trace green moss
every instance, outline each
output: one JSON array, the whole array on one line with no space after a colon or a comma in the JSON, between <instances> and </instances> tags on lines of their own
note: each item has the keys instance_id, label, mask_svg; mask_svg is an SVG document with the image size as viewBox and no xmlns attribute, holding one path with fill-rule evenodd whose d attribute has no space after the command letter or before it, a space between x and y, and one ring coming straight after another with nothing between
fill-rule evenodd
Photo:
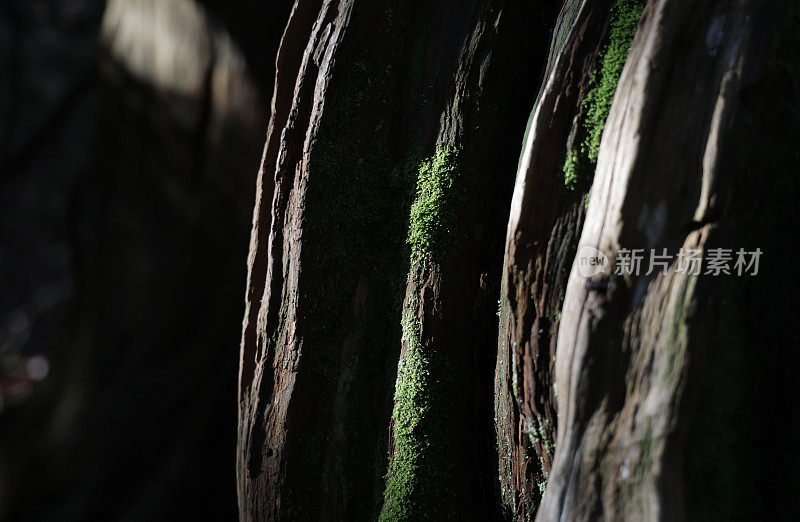
<instances>
[{"instance_id":1,"label":"green moss","mask_svg":"<svg viewBox=\"0 0 800 522\"><path fill-rule=\"evenodd\" d=\"M379 520L388 521L430 519L441 520L451 517L444 506L452 506L457 500L447 485L453 481L446 477L453 457L449 440L450 427L446 424L444 412L448 406L446 383L450 381L451 374L446 357L432 343L422 338L420 321L421 305L417 291L411 290L403 311L402 330L404 351L398 366L393 415L393 451L386 483L383 509ZM408 278L408 286L417 289L429 274L431 263L438 262L457 237L456 215L464 200L463 183L458 151L452 147L444 147L419 165L415 200L411 206L407 241L411 248L411 268Z\"/></svg>"},{"instance_id":2,"label":"green moss","mask_svg":"<svg viewBox=\"0 0 800 522\"><path fill-rule=\"evenodd\" d=\"M589 92L586 102L588 108L587 117L585 122L588 132L588 159L593 162L597 161L603 131L613 100L617 85L626 62L627 58L645 2L641 0L617 0L612 9L612 19L608 45L603 52L598 79L593 89Z\"/></svg>"},{"instance_id":3,"label":"green moss","mask_svg":"<svg viewBox=\"0 0 800 522\"><path fill-rule=\"evenodd\" d=\"M441 506L454 502L451 491L446 487L448 463L453 459L448 442L448 427L444 423L442 412L446 406L444 384L447 372L446 362L431 344L423 342L420 335L420 323L418 318L419 300L412 297L407 304L403 317L403 339L405 352L399 363L393 417L394 446L390 469L387 477L383 511L380 516L381 521L417 520L427 518L438 520L447 519L448 515ZM418 265L411 274L420 275L424 269Z\"/></svg>"},{"instance_id":4,"label":"green moss","mask_svg":"<svg viewBox=\"0 0 800 522\"><path fill-rule=\"evenodd\" d=\"M412 250L412 255L416 258L427 255L438 256L447 246L451 245L455 235L455 207L464 197L463 191L456 186L456 181L459 176L458 153L455 148L446 147L438 150L432 158L422 163L419 169L416 198L411 208L408 242Z\"/></svg>"},{"instance_id":5,"label":"green moss","mask_svg":"<svg viewBox=\"0 0 800 522\"><path fill-rule=\"evenodd\" d=\"M610 29L606 45L602 50L599 59L599 68L590 80L590 89L584 101L586 115L583 124L583 134L585 138L581 141L576 150L568 151L563 169L566 186L572 189L588 184L597 162L601 140L607 118L613 101L614 95L632 43L646 0L615 0L611 10Z\"/></svg>"},{"instance_id":6,"label":"green moss","mask_svg":"<svg viewBox=\"0 0 800 522\"><path fill-rule=\"evenodd\" d=\"M567 157L563 169L566 186L571 189L575 189L582 178L582 170L583 172L581 158L578 152L574 151L567 152Z\"/></svg>"},{"instance_id":7,"label":"green moss","mask_svg":"<svg viewBox=\"0 0 800 522\"><path fill-rule=\"evenodd\" d=\"M547 483L547 479L539 482L538 481L537 485L540 495L543 496L546 490Z\"/></svg>"},{"instance_id":8,"label":"green moss","mask_svg":"<svg viewBox=\"0 0 800 522\"><path fill-rule=\"evenodd\" d=\"M299 451L303 454L288 473L291 492L284 497L284 506L299 518L316 518L317 501L331 483L345 496L353 499L352 492L361 491L358 505L350 501L345 508L354 519L374 518L382 503L383 483L387 465L385 456L386 426L392 402L392 379L383 377L394 374L400 335L399 326L410 251L405 241L409 208L413 197L419 161L413 146L393 147L390 112L366 108L380 107L393 80L386 68L373 65L367 57L354 62L334 78L326 104L327 109L310 149L303 223L303 242L299 255L307 276L298 281L307 316L296 321L303 332L302 370L297 378L332 400L320 402L312 414L331 429L304 431ZM375 401L358 400L366 394L373 394ZM360 313L354 313L355 303L360 303ZM348 448L360 448L353 454Z\"/></svg>"}]
</instances>

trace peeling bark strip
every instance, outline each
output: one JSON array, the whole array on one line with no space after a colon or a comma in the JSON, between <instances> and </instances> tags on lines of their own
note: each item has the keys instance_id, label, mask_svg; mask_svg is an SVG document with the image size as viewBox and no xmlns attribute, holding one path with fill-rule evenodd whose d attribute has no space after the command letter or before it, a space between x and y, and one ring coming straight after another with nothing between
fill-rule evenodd
<instances>
[{"instance_id":1,"label":"peeling bark strip","mask_svg":"<svg viewBox=\"0 0 800 522\"><path fill-rule=\"evenodd\" d=\"M798 78L792 77L781 101L795 120L754 109L748 95L762 98L768 91L757 87L764 78L764 65L774 59L765 52L777 32L777 22L785 12L785 3L667 0L653 0L646 9L618 88L604 132L581 245L597 247L612 260L620 248L661 249L764 246L752 243L766 237L763 220L748 209L756 202L787 205L771 187L789 173L792 193L797 195L797 155L784 145L796 146ZM607 291L591 291L573 264L558 335L557 369L559 425L557 452L538 520L588 520L597 518L635 520L681 520L687 515L684 500L694 487L711 477L690 477L683 467L683 454L695 404L704 400L696 395L712 362L705 357L723 352L717 332L708 329L731 314L729 301L745 282L678 273L672 265L667 272L617 278ZM736 126L749 120L756 135L771 135L781 142L768 150L748 149L747 135ZM741 167L748 150L765 165L758 183L747 182L756 174ZM760 118L766 116L782 125L771 131ZM774 149L783 162L773 165L765 156ZM743 324L726 324L747 334L752 317ZM721 385L733 389L743 384L739 376ZM793 137L788 141L777 133L785 129ZM797 385L782 388L797 397ZM762 318L769 312L747 309ZM749 465L720 461L715 465ZM790 309L797 311L797 298L793 298ZM797 230L797 217L788 222ZM724 241L748 240L744 245ZM797 50L797 36L789 48ZM703 500L713 505L715 496Z\"/></svg>"},{"instance_id":2,"label":"peeling bark strip","mask_svg":"<svg viewBox=\"0 0 800 522\"><path fill-rule=\"evenodd\" d=\"M500 327L496 375L495 412L503 506L507 514L524 520L532 517L541 498L553 458L556 427L555 390L553 379L557 331L568 275L565 267L572 263L584 212L584 192L591 182L590 146L596 134L599 140L611 100L634 33L643 2L630 0L572 2L565 3L551 43L549 71L529 126L520 163L508 229L500 305ZM573 151L581 150L579 172ZM573 165L571 172L564 168L565 162Z\"/></svg>"},{"instance_id":3,"label":"peeling bark strip","mask_svg":"<svg viewBox=\"0 0 800 522\"><path fill-rule=\"evenodd\" d=\"M491 375L496 331L492 324L507 207L513 182L514 160L525 122L516 107L531 105L529 86L545 63L547 33L556 2L486 1L392 2L297 2L281 45L272 119L261 169L249 261L249 279L241 355L238 469L240 513L244 520L309 519L365 519L414 517L431 512L460 517L492 512L496 507L491 424ZM421 159L435 154L439 148L459 147L460 176L454 189L462 195L460 203L446 198L441 214L454 216L454 226L436 229L436 242L458 245L443 263L431 249L428 288L438 296L435 313L420 317L418 329L427 344L445 356L455 377L438 412L454 426L470 426L447 444L455 458L438 466L434 472L454 479L443 483L450 493L432 501L418 485L431 479L415 467L398 497L385 487L388 447L404 452L404 441L390 440L392 400L401 341L403 290L412 258L414 275L421 266L405 244L409 214L422 232L432 223L429 205L411 207ZM271 213L266 210L273 179ZM401 478L392 471L390 485Z\"/></svg>"}]
</instances>

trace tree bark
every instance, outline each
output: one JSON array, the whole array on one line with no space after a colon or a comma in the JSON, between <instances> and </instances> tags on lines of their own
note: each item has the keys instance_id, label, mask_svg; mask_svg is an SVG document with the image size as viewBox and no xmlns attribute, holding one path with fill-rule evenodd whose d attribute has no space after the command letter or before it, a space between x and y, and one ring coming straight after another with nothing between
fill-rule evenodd
<instances>
[{"instance_id":1,"label":"tree bark","mask_svg":"<svg viewBox=\"0 0 800 522\"><path fill-rule=\"evenodd\" d=\"M616 277L613 265L621 249L756 247L761 240L786 245L787 237L767 227L776 221L796 231L797 219L788 215L798 184L788 173L796 166L796 55L774 60L776 44L793 50L796 42L782 25L788 3L667 0L574 0L528 4L508 0L438 1L433 4L298 0L279 50L273 114L261 166L248 265L249 275L240 364L238 475L240 515L246 520L311 519L511 519L515 520L666 519L752 513L760 495L779 496L794 482L749 492L731 479L764 475L757 461L777 462L747 448L755 433L733 423L740 412L774 426L756 404L798 391L787 377L734 408L724 391L757 384L778 370L772 356L750 356L744 345L796 344L796 337L776 333L797 309L797 299L782 298L780 280L795 282L788 262L774 262L780 277L739 281L681 274L673 263L665 272ZM598 275L581 276L579 246L595 248L608 259ZM719 357L734 374L703 384L715 371L712 357ZM768 151L773 158L763 181L751 178ZM708 509L696 491L727 499ZM755 202L771 205L767 216L748 210ZM779 441L788 454L795 441L793 434ZM770 323L770 334L759 336L758 323ZM734 454L748 457L740 467L730 464ZM724 354L730 334L737 338L731 353ZM764 102L773 87L777 109Z\"/></svg>"},{"instance_id":2,"label":"tree bark","mask_svg":"<svg viewBox=\"0 0 800 522\"><path fill-rule=\"evenodd\" d=\"M796 49L796 39L778 24L787 14L786 3L685 2L678 0L654 0L648 5L615 96L605 131L580 244L597 248L612 262L622 249L700 249L707 258L711 247L755 247L768 238L762 217L750 212L753 204L774 206L781 215L787 202L772 187L796 168L796 155L780 133L784 128L793 142L796 131L796 76L792 76L797 57L786 54L776 66L774 41L783 39L786 49ZM586 520L598 518L637 520L672 520L724 513L733 518L744 517L757 495L725 496L731 505L720 506L713 494L701 500L692 491L698 487L720 493L724 473L697 476L684 466L684 452L699 449L714 430L686 439L692 423L709 424L691 413L709 397L699 395L715 361L710 356L722 357L723 335L745 334L775 311L774 305L758 311L736 294L748 288L770 293L777 289L765 279L746 281L683 273L673 263L666 271L620 277L607 270L588 282L574 263L564 303L556 357L559 423L556 455L538 520ZM715 464L753 470L753 453L745 447L741 456L726 455ZM783 77L784 85L776 89L776 104L789 113L764 108L765 83ZM765 375L761 369L739 369L740 375L716 384L734 390L752 380L747 373ZM786 499L780 507L761 504L762 514L771 510L784 516L795 511L794 502ZM782 384L758 396L767 397L779 390L794 398L798 386ZM769 147L753 147L752 136L772 136L778 143ZM730 321L740 308L754 314L738 323ZM728 438L750 430L745 426L729 426ZM720 401L716 407L745 411L744 406ZM740 356L739 340L728 347ZM757 182L751 176L760 164L761 176ZM786 226L795 227L796 217L786 219ZM789 299L790 310L796 309L797 299ZM766 160L773 153L782 163ZM778 259L779 250L767 249Z\"/></svg>"},{"instance_id":3,"label":"tree bark","mask_svg":"<svg viewBox=\"0 0 800 522\"><path fill-rule=\"evenodd\" d=\"M619 74L614 72L615 60L624 63L643 2L617 1L569 1L564 4L553 34L547 71L529 125L521 157L506 238L506 253L500 301L500 327L497 362L495 404L501 482L504 507L515 517L528 520L535 514L552 465L557 425L554 369L560 316L569 274L567 268L575 256L578 235L583 223L588 189L591 185L594 166L585 144L591 136L590 122L602 126L605 117L596 109L602 102L601 96L611 97ZM575 173L575 166L579 161L581 172Z\"/></svg>"},{"instance_id":4,"label":"tree bark","mask_svg":"<svg viewBox=\"0 0 800 522\"><path fill-rule=\"evenodd\" d=\"M410 518L432 512L448 516L497 513L491 418L491 370L494 366L495 313L504 227L518 146L526 123L517 108L534 102L527 86L536 82L547 56L546 38L556 5L542 2L533 9L518 2L438 2L432 6L300 2L296 5L279 53L275 114L290 106L286 120L273 119L265 152L251 246L248 305L242 345L238 474L241 515L246 519L325 518ZM450 427L471 426L475 429L448 440L426 415L410 435L403 421L405 374L397 375L398 360L405 369L412 343L430 350L440 359L422 370L433 380L448 386L440 395L426 387L414 404ZM448 222L408 224L410 207L434 203ZM425 201L424 170L441 199ZM270 217L263 208L272 179L276 180ZM292 96L280 99L282 85L295 85ZM402 462L415 461L414 473L404 473ZM442 481L433 485L426 472L439 473ZM445 255L437 239L455 246ZM415 331L400 332L413 317ZM448 164L447 183L437 162ZM418 443L430 448L415 454ZM431 9L437 17L420 16ZM281 60L295 64L282 69Z\"/></svg>"}]
</instances>

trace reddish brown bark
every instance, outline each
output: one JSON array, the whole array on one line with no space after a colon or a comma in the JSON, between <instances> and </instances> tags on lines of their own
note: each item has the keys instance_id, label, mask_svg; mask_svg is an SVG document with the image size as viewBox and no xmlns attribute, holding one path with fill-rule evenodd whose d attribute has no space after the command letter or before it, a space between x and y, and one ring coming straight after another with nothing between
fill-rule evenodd
<instances>
[{"instance_id":1,"label":"reddish brown bark","mask_svg":"<svg viewBox=\"0 0 800 522\"><path fill-rule=\"evenodd\" d=\"M584 215L583 192L565 187L563 168L569 144L574 138L585 114L584 100L597 66L598 53L604 44L609 22L610 2L565 2L551 44L550 63L523 147L508 229L500 307L500 329L496 377L495 405L501 482L504 506L515 518L526 519L534 515L552 463L557 423L554 382L554 366L558 326L568 273L565 269L572 261Z\"/></svg>"},{"instance_id":2,"label":"reddish brown bark","mask_svg":"<svg viewBox=\"0 0 800 522\"><path fill-rule=\"evenodd\" d=\"M475 426L449 443L456 447L452 481L441 480L458 496L441 500L445 512L492 515L496 509L491 422L491 370L494 366L495 310L499 262L516 155L524 124L518 105L528 106L533 100L528 85L536 82L546 56L547 19L554 7L544 3L533 11L519 2L441 2L423 7L445 15L424 17L421 5L300 2L295 8L279 54L275 109L262 165L249 264L248 307L243 334L240 387L240 434L238 464L240 511L245 519L275 519L283 517L375 517L382 506L391 410L400 344L400 309L409 256L405 241L409 208L420 162L448 144L463 149L465 175L460 188L469 204L457 207L459 248L427 283L440 300L422 326L427 338L452 359L458 399L439 412L456 426ZM266 209L271 178L276 180L270 213ZM507 82L509 74L521 81Z\"/></svg>"}]
</instances>

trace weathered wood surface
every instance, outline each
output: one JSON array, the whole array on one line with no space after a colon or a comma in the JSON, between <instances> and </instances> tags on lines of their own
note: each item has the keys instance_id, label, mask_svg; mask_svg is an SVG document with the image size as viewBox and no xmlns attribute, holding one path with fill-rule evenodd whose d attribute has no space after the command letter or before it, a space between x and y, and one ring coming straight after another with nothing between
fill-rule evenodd
<instances>
[{"instance_id":1,"label":"weathered wood surface","mask_svg":"<svg viewBox=\"0 0 800 522\"><path fill-rule=\"evenodd\" d=\"M755 174L742 172L742 153L751 147L739 126L762 115L748 107L747 92L763 98L768 92L753 89L764 77L785 7L782 3L740 2L693 2L677 0L653 0L646 9L608 118L580 245L596 247L611 260L605 273L593 278L610 284L590 286L573 263L563 310L556 357L559 423L556 455L538 520L679 520L698 513L696 502L687 514L685 498L713 478L692 476L685 466L685 448L699 447L698 439L686 441L696 406L705 399L697 393L708 374L700 369L716 363L706 359L722 328L746 330L743 324L720 325L732 287L749 283L681 273L673 263L665 272L616 277L610 273L620 249L701 249L705 258L713 245L737 249L741 244L723 244L724 240L754 240L744 233L756 220L746 207L775 198L768 186L787 174L766 166L757 185L745 180ZM733 507L743 499L732 499L731 507L704 509L742 517ZM776 132L765 125L756 125L750 129L766 136ZM745 384L734 379L718 385L734 388ZM715 506L717 498L711 495L698 501ZM748 466L744 453L734 468ZM781 98L787 110L794 106L788 97ZM769 150L753 150L755 156L765 157Z\"/></svg>"}]
</instances>

